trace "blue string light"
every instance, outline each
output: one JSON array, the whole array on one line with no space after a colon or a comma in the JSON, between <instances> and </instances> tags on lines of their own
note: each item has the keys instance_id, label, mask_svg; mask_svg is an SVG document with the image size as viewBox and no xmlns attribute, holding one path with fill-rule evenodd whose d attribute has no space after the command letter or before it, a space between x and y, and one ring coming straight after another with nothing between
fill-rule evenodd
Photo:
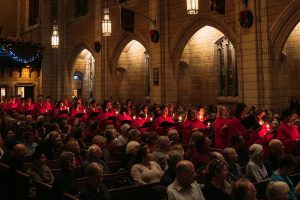
<instances>
[{"instance_id":1,"label":"blue string light","mask_svg":"<svg viewBox=\"0 0 300 200\"><path fill-rule=\"evenodd\" d=\"M40 58L38 57L40 57L38 52L34 54L34 55L27 59L23 58L21 58L14 53L10 48L8 51L8 56L14 60L20 63L24 64L28 64L33 62L38 59Z\"/></svg>"}]
</instances>

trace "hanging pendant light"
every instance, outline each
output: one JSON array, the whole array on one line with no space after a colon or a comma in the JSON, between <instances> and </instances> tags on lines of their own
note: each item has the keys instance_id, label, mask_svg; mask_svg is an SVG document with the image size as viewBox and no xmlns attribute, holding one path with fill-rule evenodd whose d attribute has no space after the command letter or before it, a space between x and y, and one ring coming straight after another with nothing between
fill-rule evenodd
<instances>
[{"instance_id":1,"label":"hanging pendant light","mask_svg":"<svg viewBox=\"0 0 300 200\"><path fill-rule=\"evenodd\" d=\"M58 29L58 25L54 24L53 26L53 30L51 40L51 44L52 48L58 48L59 46L59 38Z\"/></svg>"},{"instance_id":2,"label":"hanging pendant light","mask_svg":"<svg viewBox=\"0 0 300 200\"><path fill-rule=\"evenodd\" d=\"M187 14L194 15L192 14L196 14L198 13L199 7L198 0L186 0L187 4Z\"/></svg>"},{"instance_id":3,"label":"hanging pendant light","mask_svg":"<svg viewBox=\"0 0 300 200\"><path fill-rule=\"evenodd\" d=\"M111 26L111 22L109 18L109 8L106 6L104 9L104 18L102 22L102 32L103 36L111 36L111 31L112 33Z\"/></svg>"}]
</instances>

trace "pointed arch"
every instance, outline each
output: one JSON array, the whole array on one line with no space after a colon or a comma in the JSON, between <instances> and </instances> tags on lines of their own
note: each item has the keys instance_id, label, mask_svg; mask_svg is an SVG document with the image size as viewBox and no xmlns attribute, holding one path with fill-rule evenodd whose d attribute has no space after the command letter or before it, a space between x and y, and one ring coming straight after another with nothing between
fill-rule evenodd
<instances>
[{"instance_id":1,"label":"pointed arch","mask_svg":"<svg viewBox=\"0 0 300 200\"><path fill-rule=\"evenodd\" d=\"M191 18L182 25L180 29L177 33L170 45L170 52L174 62L173 66L177 67L180 59L180 57L183 51L185 46L193 35L204 26L210 26L215 28L222 32L232 43L235 47L236 41L236 35L230 27L218 17L208 13L200 13L202 14L198 14Z\"/></svg>"},{"instance_id":2,"label":"pointed arch","mask_svg":"<svg viewBox=\"0 0 300 200\"><path fill-rule=\"evenodd\" d=\"M112 45L114 47L110 48L115 50L112 52L111 53L111 60L110 65L111 69L114 68L116 68L118 64L118 60L122 52L127 45L127 44L133 40L135 40L142 44L150 56L151 58L151 54L149 51L149 46L147 42L144 38L139 36L135 34L128 34L124 35Z\"/></svg>"},{"instance_id":3,"label":"pointed arch","mask_svg":"<svg viewBox=\"0 0 300 200\"><path fill-rule=\"evenodd\" d=\"M270 40L272 52L276 63L280 59L281 53L284 46L289 36L297 24L299 23L300 19L300 11L299 13L300 7L300 1L298 0L294 0L290 5L286 7L274 23L270 30Z\"/></svg>"},{"instance_id":4,"label":"pointed arch","mask_svg":"<svg viewBox=\"0 0 300 200\"><path fill-rule=\"evenodd\" d=\"M87 49L92 55L95 59L96 56L95 56L93 51L86 43L82 42L78 42L78 43L74 45L72 49L67 56L66 63L68 73L69 77L72 73L73 68L76 61L77 56L83 51L81 50Z\"/></svg>"}]
</instances>

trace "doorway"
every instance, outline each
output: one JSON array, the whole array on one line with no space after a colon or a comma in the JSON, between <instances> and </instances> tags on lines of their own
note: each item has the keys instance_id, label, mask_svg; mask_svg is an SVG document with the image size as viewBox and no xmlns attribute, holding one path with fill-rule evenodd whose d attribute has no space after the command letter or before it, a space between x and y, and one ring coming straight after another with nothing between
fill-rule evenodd
<instances>
[{"instance_id":1,"label":"doorway","mask_svg":"<svg viewBox=\"0 0 300 200\"><path fill-rule=\"evenodd\" d=\"M34 97L34 86L16 86L16 95L21 95L21 97L26 99L30 97L31 98L33 99Z\"/></svg>"}]
</instances>

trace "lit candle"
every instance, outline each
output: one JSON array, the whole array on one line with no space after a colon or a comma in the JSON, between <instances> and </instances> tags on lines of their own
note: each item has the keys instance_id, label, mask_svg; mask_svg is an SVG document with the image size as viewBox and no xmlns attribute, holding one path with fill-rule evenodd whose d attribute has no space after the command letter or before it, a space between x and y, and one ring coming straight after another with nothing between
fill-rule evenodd
<instances>
[{"instance_id":1,"label":"lit candle","mask_svg":"<svg viewBox=\"0 0 300 200\"><path fill-rule=\"evenodd\" d=\"M136 118L135 114L133 117L134 121Z\"/></svg>"},{"instance_id":2,"label":"lit candle","mask_svg":"<svg viewBox=\"0 0 300 200\"><path fill-rule=\"evenodd\" d=\"M182 117L180 115L179 117L179 121L181 122L182 121Z\"/></svg>"},{"instance_id":3,"label":"lit candle","mask_svg":"<svg viewBox=\"0 0 300 200\"><path fill-rule=\"evenodd\" d=\"M117 111L114 113L117 115L120 113Z\"/></svg>"},{"instance_id":4,"label":"lit candle","mask_svg":"<svg viewBox=\"0 0 300 200\"><path fill-rule=\"evenodd\" d=\"M207 127L210 127L210 122L208 122L207 125Z\"/></svg>"},{"instance_id":5,"label":"lit candle","mask_svg":"<svg viewBox=\"0 0 300 200\"><path fill-rule=\"evenodd\" d=\"M84 108L84 113L86 113L86 110Z\"/></svg>"},{"instance_id":6,"label":"lit candle","mask_svg":"<svg viewBox=\"0 0 300 200\"><path fill-rule=\"evenodd\" d=\"M147 118L147 114L145 114L145 118Z\"/></svg>"},{"instance_id":7,"label":"lit candle","mask_svg":"<svg viewBox=\"0 0 300 200\"><path fill-rule=\"evenodd\" d=\"M268 124L266 125L267 131L270 131L270 125Z\"/></svg>"},{"instance_id":8,"label":"lit candle","mask_svg":"<svg viewBox=\"0 0 300 200\"><path fill-rule=\"evenodd\" d=\"M154 118L150 117L150 121L154 120L152 119Z\"/></svg>"}]
</instances>

